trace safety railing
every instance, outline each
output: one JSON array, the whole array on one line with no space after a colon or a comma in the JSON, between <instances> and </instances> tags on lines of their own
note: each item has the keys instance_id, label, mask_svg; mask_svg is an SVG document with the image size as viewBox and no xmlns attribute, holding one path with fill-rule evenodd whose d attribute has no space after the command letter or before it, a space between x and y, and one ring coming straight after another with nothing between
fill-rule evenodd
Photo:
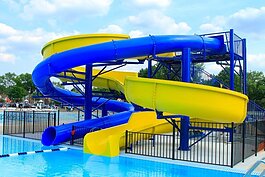
<instances>
[{"instance_id":1,"label":"safety railing","mask_svg":"<svg viewBox=\"0 0 265 177\"><path fill-rule=\"evenodd\" d=\"M126 131L125 153L127 153L148 156L171 159L176 160L180 160L194 162L232 167L234 165L233 158L234 158L233 153L233 131L232 131L234 124L201 122L192 122L190 126L197 129L191 129L189 133L189 150L184 151L179 149L180 145L180 134L177 130L175 134L155 134L140 132L136 132Z\"/></svg>"},{"instance_id":2,"label":"safety railing","mask_svg":"<svg viewBox=\"0 0 265 177\"><path fill-rule=\"evenodd\" d=\"M56 119L56 112L47 112L27 111L4 111L3 118L3 134L6 135L18 136L19 137L35 139L41 139L41 135L44 130L48 127L51 126L55 126L57 122Z\"/></svg>"}]
</instances>

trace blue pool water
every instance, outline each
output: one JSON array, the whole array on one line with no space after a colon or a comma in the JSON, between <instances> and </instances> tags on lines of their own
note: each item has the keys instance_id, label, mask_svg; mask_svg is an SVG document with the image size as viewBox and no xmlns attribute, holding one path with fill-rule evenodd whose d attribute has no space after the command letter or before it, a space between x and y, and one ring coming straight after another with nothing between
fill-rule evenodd
<instances>
[{"instance_id":1,"label":"blue pool water","mask_svg":"<svg viewBox=\"0 0 265 177\"><path fill-rule=\"evenodd\" d=\"M77 150L69 149L71 150L35 154L12 157L0 158L0 177L11 177L18 176L23 177L50 176L54 177L55 176L72 176L77 177L81 176L100 177L104 176L115 177L124 177L128 176L133 177L143 177L148 176L159 177L163 176L170 177L196 177L202 175L209 177L213 176L232 177L239 177L243 176L242 174L206 169L173 164L164 163L125 157L119 156L121 157L110 158L85 154L81 150ZM48 147L44 147L38 142L33 142L29 140L26 140L0 136L2 140L0 143L0 149L2 153L20 151L27 151L38 150Z\"/></svg>"}]
</instances>

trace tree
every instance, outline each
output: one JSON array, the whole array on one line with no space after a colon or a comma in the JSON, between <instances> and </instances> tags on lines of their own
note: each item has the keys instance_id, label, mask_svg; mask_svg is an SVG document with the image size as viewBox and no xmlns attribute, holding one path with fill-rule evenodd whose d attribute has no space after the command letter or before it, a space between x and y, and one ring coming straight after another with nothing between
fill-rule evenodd
<instances>
[{"instance_id":1,"label":"tree","mask_svg":"<svg viewBox=\"0 0 265 177\"><path fill-rule=\"evenodd\" d=\"M169 65L163 65L156 73L153 78L159 79L170 80L180 81L181 79L181 64L179 61L178 63L174 63ZM202 76L200 70L204 69L204 64L202 63L197 63L199 64L194 64L194 68L197 68L193 70L192 71L192 81L196 83L200 82L202 78ZM143 77L147 78L148 76L148 68L143 68L145 69L141 69L138 74L140 76L138 77ZM157 62L156 64L152 66L152 71L154 72L159 66ZM169 72L167 66L171 66L171 67L173 71Z\"/></svg>"},{"instance_id":2,"label":"tree","mask_svg":"<svg viewBox=\"0 0 265 177\"><path fill-rule=\"evenodd\" d=\"M29 94L32 94L36 89L32 81L32 77L31 74L27 73L23 74L21 74L14 79L15 82L17 86L24 88Z\"/></svg>"},{"instance_id":3,"label":"tree","mask_svg":"<svg viewBox=\"0 0 265 177\"><path fill-rule=\"evenodd\" d=\"M220 81L221 81L222 84L224 84L229 87L230 85L230 69L229 67L225 67L224 69L220 71L218 75L215 77ZM234 77L234 87L236 91L241 92L242 90L240 84L240 78L239 76L235 74Z\"/></svg>"},{"instance_id":4,"label":"tree","mask_svg":"<svg viewBox=\"0 0 265 177\"><path fill-rule=\"evenodd\" d=\"M180 79L180 63L178 63L170 64L173 71L169 72L169 71L166 64L161 66L160 67L158 62L156 64L152 66L152 72L154 73L159 66L159 69L156 73L153 78L160 79L168 80L172 80L179 81ZM139 77L143 77L147 78L148 76L148 68L143 68L145 69L141 69L138 74Z\"/></svg>"},{"instance_id":5,"label":"tree","mask_svg":"<svg viewBox=\"0 0 265 177\"><path fill-rule=\"evenodd\" d=\"M262 72L254 71L250 71L247 75L247 80L248 94L249 98L264 107L265 107L265 77L263 73Z\"/></svg>"},{"instance_id":6,"label":"tree","mask_svg":"<svg viewBox=\"0 0 265 177\"><path fill-rule=\"evenodd\" d=\"M27 91L23 88L16 85L9 87L8 91L7 92L7 96L12 100L17 101L21 101L23 97L25 97L27 95Z\"/></svg>"},{"instance_id":7,"label":"tree","mask_svg":"<svg viewBox=\"0 0 265 177\"><path fill-rule=\"evenodd\" d=\"M16 84L14 80L15 80L16 76L16 74L15 73L11 73L9 72L1 76L0 77L0 94L5 95L7 95L8 88L15 85Z\"/></svg>"}]
</instances>

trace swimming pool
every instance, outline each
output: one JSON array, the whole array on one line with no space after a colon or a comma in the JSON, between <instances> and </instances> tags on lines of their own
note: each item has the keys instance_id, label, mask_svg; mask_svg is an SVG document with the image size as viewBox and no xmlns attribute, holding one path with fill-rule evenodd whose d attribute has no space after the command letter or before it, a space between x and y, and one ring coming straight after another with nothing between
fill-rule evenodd
<instances>
[{"instance_id":1,"label":"swimming pool","mask_svg":"<svg viewBox=\"0 0 265 177\"><path fill-rule=\"evenodd\" d=\"M209 176L236 177L244 176L242 174L208 169L204 169L195 167L172 164L125 157L121 156L112 158L83 154L82 150L71 149L67 151L61 151L46 153L42 153L12 157L0 158L0 167L1 177L18 176L22 177L51 176L76 176L74 177L85 176L98 177L105 176L116 177L131 176L129 177L138 176L152 176L156 177L165 176L169 177L178 176L193 177L201 175ZM11 153L19 151L30 151L51 148L49 147L43 147L40 142L5 136L1 136L0 147L1 153Z\"/></svg>"}]
</instances>

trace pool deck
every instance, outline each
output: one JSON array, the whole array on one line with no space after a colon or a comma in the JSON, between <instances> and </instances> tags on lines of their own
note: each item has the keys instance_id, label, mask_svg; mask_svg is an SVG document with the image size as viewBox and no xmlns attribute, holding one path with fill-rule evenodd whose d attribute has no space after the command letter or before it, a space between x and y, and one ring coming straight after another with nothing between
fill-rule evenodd
<instances>
[{"instance_id":1,"label":"pool deck","mask_svg":"<svg viewBox=\"0 0 265 177\"><path fill-rule=\"evenodd\" d=\"M245 159L244 163L241 162L234 166L235 169L239 169L247 171L249 168L253 166L256 161L257 163L257 161L262 159L265 158L265 151L261 151L257 153L257 156L254 155L249 157L250 158ZM265 171L265 164L260 164L256 169L254 172L258 172L259 173L263 171L264 169Z\"/></svg>"}]
</instances>

